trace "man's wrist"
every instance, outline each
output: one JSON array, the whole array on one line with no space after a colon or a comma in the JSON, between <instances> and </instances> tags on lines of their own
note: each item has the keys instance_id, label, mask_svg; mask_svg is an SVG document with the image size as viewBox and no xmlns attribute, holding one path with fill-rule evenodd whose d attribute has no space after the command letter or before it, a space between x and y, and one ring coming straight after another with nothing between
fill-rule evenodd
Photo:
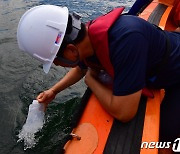
<instances>
[{"instance_id":1,"label":"man's wrist","mask_svg":"<svg viewBox=\"0 0 180 154\"><path fill-rule=\"evenodd\" d=\"M49 89L56 95L60 92L59 91L52 87L52 88Z\"/></svg>"}]
</instances>

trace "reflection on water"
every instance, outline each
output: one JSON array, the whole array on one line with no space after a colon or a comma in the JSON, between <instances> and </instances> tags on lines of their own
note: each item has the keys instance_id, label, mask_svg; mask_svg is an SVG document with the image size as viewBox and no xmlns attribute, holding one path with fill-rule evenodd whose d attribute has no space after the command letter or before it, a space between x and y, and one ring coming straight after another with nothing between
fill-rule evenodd
<instances>
[{"instance_id":1,"label":"reflection on water","mask_svg":"<svg viewBox=\"0 0 180 154\"><path fill-rule=\"evenodd\" d=\"M25 121L27 114L29 105L38 94L40 92L50 87L65 75L68 70L67 69L53 66L48 75L45 75L42 69L42 65L37 61L19 50L16 38L16 31L19 20L21 16L27 9L40 4L50 4L66 6L70 9L70 12L75 11L81 14L84 22L94 18L101 14L108 12L114 7L126 5L126 12L133 3L131 0L126 1L124 0L103 0L50 0L1 0L0 3L0 118L0 153L4 154L8 153L12 154L37 153L50 153L62 144L64 138L70 129L68 124L70 123L73 114L77 106L79 106L80 98L83 94L86 88L85 84L82 81L59 94L54 101L50 104L46 113L46 122L44 128L36 135L39 141L34 149L23 151L23 143L17 143L17 135L21 129Z\"/></svg>"}]
</instances>

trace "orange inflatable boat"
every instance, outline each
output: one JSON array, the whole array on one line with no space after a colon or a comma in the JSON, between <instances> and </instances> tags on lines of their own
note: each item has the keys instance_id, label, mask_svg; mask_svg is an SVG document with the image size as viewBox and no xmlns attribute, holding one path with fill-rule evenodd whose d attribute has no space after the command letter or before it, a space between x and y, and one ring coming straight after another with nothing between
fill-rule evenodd
<instances>
[{"instance_id":1,"label":"orange inflatable boat","mask_svg":"<svg viewBox=\"0 0 180 154\"><path fill-rule=\"evenodd\" d=\"M154 90L154 98L147 98L142 96L137 114L133 120L127 123L122 123L118 121L108 114L101 106L94 94L88 89L87 90L82 99L82 106L84 106L75 118L79 117L78 122L72 124L73 128L72 133L68 139L68 141L63 148L66 154L103 154L101 153L108 154L158 154L158 149L141 148L141 142L158 142L159 138L160 107L160 105L164 95L164 90ZM174 30L178 27L172 19L176 18L173 13L177 11L180 0L154 0L138 15L142 18L164 29L169 30Z\"/></svg>"}]
</instances>

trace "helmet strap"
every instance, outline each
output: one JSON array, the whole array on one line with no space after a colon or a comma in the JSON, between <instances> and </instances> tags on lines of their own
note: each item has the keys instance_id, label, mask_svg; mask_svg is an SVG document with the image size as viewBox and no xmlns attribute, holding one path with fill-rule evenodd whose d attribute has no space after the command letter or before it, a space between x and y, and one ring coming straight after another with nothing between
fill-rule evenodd
<instances>
[{"instance_id":1,"label":"helmet strap","mask_svg":"<svg viewBox=\"0 0 180 154\"><path fill-rule=\"evenodd\" d=\"M74 40L77 38L78 34L81 29L81 22L80 20L81 16L74 12L71 14L72 24L72 29L70 33L65 35L64 39L66 43L66 44L73 43L74 45ZM56 59L57 59L65 64L68 64L70 66L74 66L78 64L80 60L79 56L78 59L75 61L73 61L63 58L62 53L62 50L61 53L59 54L57 54ZM62 49L63 50L64 47L65 49L65 45Z\"/></svg>"},{"instance_id":2,"label":"helmet strap","mask_svg":"<svg viewBox=\"0 0 180 154\"><path fill-rule=\"evenodd\" d=\"M79 33L79 32L81 29L81 22L80 18L81 18L77 13L73 12L71 15L72 23L72 29L70 33L65 35L70 38L70 39L74 41L77 37Z\"/></svg>"},{"instance_id":3,"label":"helmet strap","mask_svg":"<svg viewBox=\"0 0 180 154\"><path fill-rule=\"evenodd\" d=\"M56 60L57 59L61 62L65 64L67 64L71 67L76 66L79 62L80 60L79 55L76 61L72 61L64 58L61 56L56 56Z\"/></svg>"}]
</instances>

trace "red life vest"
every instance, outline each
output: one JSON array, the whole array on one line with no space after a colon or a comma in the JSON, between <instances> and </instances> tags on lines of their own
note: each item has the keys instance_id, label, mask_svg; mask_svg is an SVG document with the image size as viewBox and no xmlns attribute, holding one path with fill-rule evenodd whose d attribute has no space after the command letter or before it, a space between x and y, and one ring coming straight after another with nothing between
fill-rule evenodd
<instances>
[{"instance_id":1,"label":"red life vest","mask_svg":"<svg viewBox=\"0 0 180 154\"><path fill-rule=\"evenodd\" d=\"M176 0L175 3L174 7L175 6L174 16L173 17L175 23L179 28L180 26L180 1L178 0Z\"/></svg>"},{"instance_id":2,"label":"red life vest","mask_svg":"<svg viewBox=\"0 0 180 154\"><path fill-rule=\"evenodd\" d=\"M108 31L113 24L121 14L124 9L124 7L120 7L122 8L117 8L112 11L109 13L103 16L101 16L95 20L90 23L89 27L88 32L93 48L95 51L97 57L101 64L107 72L113 79L114 75L114 71L113 67L109 58L109 53L108 36Z\"/></svg>"},{"instance_id":3,"label":"red life vest","mask_svg":"<svg viewBox=\"0 0 180 154\"><path fill-rule=\"evenodd\" d=\"M124 9L124 7L120 7L113 10L107 14L99 17L95 20L89 23L88 27L88 33L94 50L97 57L105 71L113 78L114 78L114 69L110 60L109 55L109 51L108 36L108 32L111 27L115 22L119 16L120 16ZM152 93L147 90L148 89L143 89L143 94L150 97L153 97ZM86 65L90 67L90 68L95 66L87 61L85 61ZM98 66L99 68L101 67L99 66Z\"/></svg>"}]
</instances>

